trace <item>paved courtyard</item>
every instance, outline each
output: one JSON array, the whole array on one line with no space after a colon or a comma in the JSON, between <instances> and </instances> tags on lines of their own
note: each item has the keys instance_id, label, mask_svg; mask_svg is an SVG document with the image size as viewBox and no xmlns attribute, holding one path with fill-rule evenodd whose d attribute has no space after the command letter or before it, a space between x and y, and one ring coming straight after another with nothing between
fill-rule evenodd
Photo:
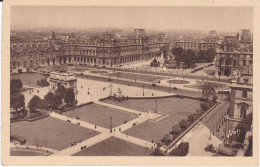
<instances>
[{"instance_id":1,"label":"paved courtyard","mask_svg":"<svg viewBox=\"0 0 260 167\"><path fill-rule=\"evenodd\" d=\"M73 155L76 156L148 156L154 151L138 145L119 139L115 137L111 137L107 139L88 148Z\"/></svg>"},{"instance_id":2,"label":"paved courtyard","mask_svg":"<svg viewBox=\"0 0 260 167\"><path fill-rule=\"evenodd\" d=\"M73 118L79 117L82 121L88 122L92 124L106 128L110 128L110 117L112 117L112 127L114 127L118 126L122 124L126 121L129 121L136 118L137 116L133 115L135 114L128 113L124 111L115 109L100 105L95 104L91 104L85 106L68 111L67 111L62 114L70 117Z\"/></svg>"},{"instance_id":3,"label":"paved courtyard","mask_svg":"<svg viewBox=\"0 0 260 167\"><path fill-rule=\"evenodd\" d=\"M85 140L94 136L98 134L98 132L85 128L81 127L77 125L65 122L55 118L50 117L31 122L27 121L16 122L11 124L11 135L17 136L26 139L26 145L33 145L31 146L39 145L57 150L61 150L66 148L70 146L72 141L73 142L77 142Z\"/></svg>"}]
</instances>

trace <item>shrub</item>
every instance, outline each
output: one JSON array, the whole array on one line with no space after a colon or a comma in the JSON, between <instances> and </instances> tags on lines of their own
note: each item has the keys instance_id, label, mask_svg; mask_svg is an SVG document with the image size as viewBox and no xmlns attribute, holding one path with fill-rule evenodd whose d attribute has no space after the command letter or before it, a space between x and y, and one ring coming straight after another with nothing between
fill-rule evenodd
<instances>
[{"instance_id":1,"label":"shrub","mask_svg":"<svg viewBox=\"0 0 260 167\"><path fill-rule=\"evenodd\" d=\"M180 121L179 124L182 129L186 129L188 126L187 120L184 119Z\"/></svg>"},{"instance_id":2,"label":"shrub","mask_svg":"<svg viewBox=\"0 0 260 167\"><path fill-rule=\"evenodd\" d=\"M179 125L174 125L172 128L171 134L172 132L172 134L176 134L180 133L181 129Z\"/></svg>"},{"instance_id":3,"label":"shrub","mask_svg":"<svg viewBox=\"0 0 260 167\"><path fill-rule=\"evenodd\" d=\"M201 103L200 106L202 111L206 111L209 107L208 103L204 102L205 103Z\"/></svg>"},{"instance_id":4,"label":"shrub","mask_svg":"<svg viewBox=\"0 0 260 167\"><path fill-rule=\"evenodd\" d=\"M22 69L18 69L18 73L22 73Z\"/></svg>"},{"instance_id":5,"label":"shrub","mask_svg":"<svg viewBox=\"0 0 260 167\"><path fill-rule=\"evenodd\" d=\"M189 148L189 143L185 142L183 142L179 144L178 147L177 147L170 152L170 155L175 156L186 156L188 154Z\"/></svg>"},{"instance_id":6,"label":"shrub","mask_svg":"<svg viewBox=\"0 0 260 167\"><path fill-rule=\"evenodd\" d=\"M165 134L161 140L161 142L168 146L171 142L172 140L172 136L170 134L166 134L166 136Z\"/></svg>"},{"instance_id":7,"label":"shrub","mask_svg":"<svg viewBox=\"0 0 260 167\"><path fill-rule=\"evenodd\" d=\"M188 115L188 120L192 121L196 119L196 114L192 114Z\"/></svg>"},{"instance_id":8,"label":"shrub","mask_svg":"<svg viewBox=\"0 0 260 167\"><path fill-rule=\"evenodd\" d=\"M154 152L151 153L151 155L156 156L165 156L161 151L159 148L156 148Z\"/></svg>"},{"instance_id":9,"label":"shrub","mask_svg":"<svg viewBox=\"0 0 260 167\"><path fill-rule=\"evenodd\" d=\"M50 85L48 81L47 82L47 78L43 78L45 79L41 79L40 83L39 81L41 87L49 86ZM37 83L38 85L38 82Z\"/></svg>"}]
</instances>

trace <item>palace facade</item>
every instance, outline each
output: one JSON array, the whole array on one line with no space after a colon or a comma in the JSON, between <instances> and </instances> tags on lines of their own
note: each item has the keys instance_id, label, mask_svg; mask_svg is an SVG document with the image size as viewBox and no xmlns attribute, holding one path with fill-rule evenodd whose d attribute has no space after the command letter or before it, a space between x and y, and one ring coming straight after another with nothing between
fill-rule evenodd
<instances>
[{"instance_id":1,"label":"palace facade","mask_svg":"<svg viewBox=\"0 0 260 167\"><path fill-rule=\"evenodd\" d=\"M143 31L135 30L138 35L134 38L120 39L115 39L114 36L116 35L109 33L102 33L102 40L97 41L77 42L79 43L71 42L59 42L55 40L55 35L52 36L52 39L44 42L27 42L18 42L12 41L10 49L11 58L10 63L11 69L22 68L33 66L43 66L67 64L78 64L101 65L110 65L108 66L124 64L137 61L146 60L151 58L160 57L162 47L169 44L162 41L158 42L149 41L149 36L143 35ZM139 37L141 33L142 37Z\"/></svg>"},{"instance_id":2,"label":"palace facade","mask_svg":"<svg viewBox=\"0 0 260 167\"><path fill-rule=\"evenodd\" d=\"M226 36L221 44L217 50L216 56L215 67L215 73L217 77L225 76L228 77L232 78L233 75L237 73L241 73L244 69L253 64L253 42L247 41L243 41L239 39L239 34L236 36Z\"/></svg>"}]
</instances>

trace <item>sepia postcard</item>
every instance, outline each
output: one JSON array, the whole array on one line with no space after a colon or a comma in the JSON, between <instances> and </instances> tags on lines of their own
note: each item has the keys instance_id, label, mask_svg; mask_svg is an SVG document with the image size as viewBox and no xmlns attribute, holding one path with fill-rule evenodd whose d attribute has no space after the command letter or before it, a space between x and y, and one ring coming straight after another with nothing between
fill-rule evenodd
<instances>
[{"instance_id":1,"label":"sepia postcard","mask_svg":"<svg viewBox=\"0 0 260 167\"><path fill-rule=\"evenodd\" d=\"M63 166L67 165L170 166L259 166L259 107L260 23L260 0L251 0L209 1L205 0L163 1L117 1L17 0L10 0L3 3L2 61L2 165L52 165Z\"/></svg>"}]
</instances>

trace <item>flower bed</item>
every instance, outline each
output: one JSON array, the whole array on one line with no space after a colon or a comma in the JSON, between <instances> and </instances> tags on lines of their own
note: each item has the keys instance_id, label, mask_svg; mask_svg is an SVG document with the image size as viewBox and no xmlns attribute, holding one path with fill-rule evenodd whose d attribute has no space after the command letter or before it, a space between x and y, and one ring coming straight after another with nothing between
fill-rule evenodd
<instances>
[{"instance_id":1,"label":"flower bed","mask_svg":"<svg viewBox=\"0 0 260 167\"><path fill-rule=\"evenodd\" d=\"M168 83L175 84L189 84L190 82L186 80L169 80Z\"/></svg>"}]
</instances>

